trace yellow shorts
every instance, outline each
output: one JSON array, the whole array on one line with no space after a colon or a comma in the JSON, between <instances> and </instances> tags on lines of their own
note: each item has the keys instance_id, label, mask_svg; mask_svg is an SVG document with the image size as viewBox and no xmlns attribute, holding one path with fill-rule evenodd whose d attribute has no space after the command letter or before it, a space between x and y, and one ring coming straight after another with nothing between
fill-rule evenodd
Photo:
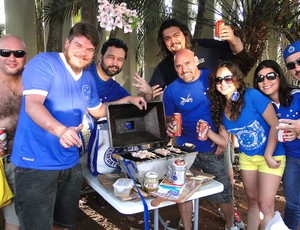
<instances>
[{"instance_id":1,"label":"yellow shorts","mask_svg":"<svg viewBox=\"0 0 300 230\"><path fill-rule=\"evenodd\" d=\"M275 156L274 159L278 161L281 161L280 167L278 168L269 168L264 158L264 156L255 155L253 156L249 156L244 153L240 153L239 156L239 161L240 169L243 170L257 170L257 171L269 174L280 176L282 176L284 172L286 161L286 156L282 155L278 156Z\"/></svg>"}]
</instances>

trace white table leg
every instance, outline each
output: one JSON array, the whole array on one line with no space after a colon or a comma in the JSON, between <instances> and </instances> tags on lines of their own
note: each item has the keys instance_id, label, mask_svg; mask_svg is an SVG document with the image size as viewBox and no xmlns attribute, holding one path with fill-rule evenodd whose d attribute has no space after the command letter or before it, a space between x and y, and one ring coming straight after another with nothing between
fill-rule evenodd
<instances>
[{"instance_id":1,"label":"white table leg","mask_svg":"<svg viewBox=\"0 0 300 230\"><path fill-rule=\"evenodd\" d=\"M199 214L199 199L195 199L194 202L194 221L193 228L194 230L198 230L198 226Z\"/></svg>"},{"instance_id":2,"label":"white table leg","mask_svg":"<svg viewBox=\"0 0 300 230\"><path fill-rule=\"evenodd\" d=\"M158 230L159 228L159 209L157 208L158 209L154 209L154 230Z\"/></svg>"}]
</instances>

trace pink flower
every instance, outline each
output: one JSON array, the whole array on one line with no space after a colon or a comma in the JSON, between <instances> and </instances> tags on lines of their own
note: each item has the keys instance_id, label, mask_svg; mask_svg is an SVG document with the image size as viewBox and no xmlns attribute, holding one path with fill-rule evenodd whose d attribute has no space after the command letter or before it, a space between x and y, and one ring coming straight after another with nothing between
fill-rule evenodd
<instances>
[{"instance_id":1,"label":"pink flower","mask_svg":"<svg viewBox=\"0 0 300 230\"><path fill-rule=\"evenodd\" d=\"M100 27L104 28L109 31L113 30L117 28L124 29L124 33L132 32L133 27L138 26L138 21L137 12L138 11L134 10L127 9L127 4L123 2L123 3L118 4L114 5L110 4L107 0L98 0L99 5L98 7L98 11L99 15L97 16L98 22L99 20Z\"/></svg>"},{"instance_id":2,"label":"pink flower","mask_svg":"<svg viewBox=\"0 0 300 230\"><path fill-rule=\"evenodd\" d=\"M124 26L124 33L132 32L132 28L131 25L128 24Z\"/></svg>"}]
</instances>

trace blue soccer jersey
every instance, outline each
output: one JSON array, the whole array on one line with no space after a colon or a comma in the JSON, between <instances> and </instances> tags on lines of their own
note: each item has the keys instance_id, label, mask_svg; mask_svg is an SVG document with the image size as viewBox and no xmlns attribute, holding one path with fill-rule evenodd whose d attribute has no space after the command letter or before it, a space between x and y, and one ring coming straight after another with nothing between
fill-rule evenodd
<instances>
[{"instance_id":1,"label":"blue soccer jersey","mask_svg":"<svg viewBox=\"0 0 300 230\"><path fill-rule=\"evenodd\" d=\"M121 99L130 95L120 84L113 79L112 78L107 81L103 81L98 75L96 67L96 64L91 64L90 68L89 66L89 71L91 71L92 75L93 75L101 102L110 102L115 101Z\"/></svg>"},{"instance_id":2,"label":"blue soccer jersey","mask_svg":"<svg viewBox=\"0 0 300 230\"><path fill-rule=\"evenodd\" d=\"M293 100L290 106L288 107L284 107L280 105L277 105L273 103L276 113L279 119L282 118L290 119L295 120L300 119L300 90L294 90L292 94L293 96ZM286 155L289 157L300 159L300 139L297 138L293 141L287 141L283 143L286 150Z\"/></svg>"},{"instance_id":3,"label":"blue soccer jersey","mask_svg":"<svg viewBox=\"0 0 300 230\"><path fill-rule=\"evenodd\" d=\"M42 95L46 97L44 105L54 118L67 127L72 126L78 126L82 121L83 115L88 108L95 108L101 105L97 92L94 80L90 72L85 70L80 75L75 75L69 66L67 65L63 54L55 53L41 53L35 57L27 64L23 74L23 95L21 110L13 148L12 160L15 165L20 167L47 170L58 170L70 168L79 163L79 153L77 147L65 148L59 143L59 138L36 124L28 115L25 110L25 99L26 95L35 94Z\"/></svg>"},{"instance_id":4,"label":"blue soccer jersey","mask_svg":"<svg viewBox=\"0 0 300 230\"><path fill-rule=\"evenodd\" d=\"M209 139L205 141L198 140L196 128L197 122L201 119L206 120L211 127L216 133L216 129L212 122L210 108L210 102L208 96L208 76L210 71L205 69L201 71L200 77L196 81L189 83L184 82L182 79L178 78L174 81L166 88L164 92L163 99L165 110L166 116L172 116L174 112L181 113L182 117L182 126L183 128L181 136L176 138L176 143L180 146L185 143L193 143L195 146L195 150L201 152L206 152L215 150L216 146L212 147L211 146L213 142Z\"/></svg>"},{"instance_id":5,"label":"blue soccer jersey","mask_svg":"<svg viewBox=\"0 0 300 230\"><path fill-rule=\"evenodd\" d=\"M232 121L226 118L225 114L223 114L223 123L227 131L235 135L237 138L239 145L239 150L250 156L259 155L263 156L267 145L268 138L270 127L264 119L262 115L266 109L269 103L271 103L270 99L255 89L247 89L244 96L244 100L245 102L240 115L236 121ZM276 148L272 156L280 155L284 155L285 151L282 144L278 143Z\"/></svg>"}]
</instances>

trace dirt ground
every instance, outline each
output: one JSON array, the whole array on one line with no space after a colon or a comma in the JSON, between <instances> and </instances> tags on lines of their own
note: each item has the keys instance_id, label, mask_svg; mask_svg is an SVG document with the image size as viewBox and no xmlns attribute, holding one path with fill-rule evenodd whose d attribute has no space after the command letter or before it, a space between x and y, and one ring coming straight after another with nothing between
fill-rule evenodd
<instances>
[{"instance_id":1,"label":"dirt ground","mask_svg":"<svg viewBox=\"0 0 300 230\"><path fill-rule=\"evenodd\" d=\"M124 229L135 230L144 228L143 213L132 215L124 215L119 213L100 196L97 193L93 192L82 196L81 203L78 214L78 226L77 230L116 229ZM199 229L217 230L224 229L225 223L221 216L218 213L217 207L214 206L204 198L200 199L199 212L200 219L199 220ZM237 168L234 164L235 178L235 184L234 188L235 198L235 203L238 208L238 210L242 216L242 219L246 225L247 204L244 189L239 177L239 173ZM160 215L170 228L174 228L177 229L179 218L176 204L159 210ZM276 198L275 209L281 213L283 213L285 202L283 194L282 184L278 190ZM153 212L150 212L150 219L153 220ZM159 229L164 229L163 225L160 224ZM85 189L89 189L88 185Z\"/></svg>"},{"instance_id":2,"label":"dirt ground","mask_svg":"<svg viewBox=\"0 0 300 230\"><path fill-rule=\"evenodd\" d=\"M124 230L133 230L144 229L143 213L132 215L124 215L115 210L112 206L107 203L102 197L92 190L89 186L85 185L83 189L83 194L79 204L78 217L78 222L76 230L103 230L101 229L115 230L119 229ZM199 220L199 229L218 230L224 229L225 222L219 214L217 208L210 203L204 198L200 199L199 212L200 219ZM239 173L237 168L234 164L235 178L235 184L234 188L235 196L235 203L242 216L242 219L246 225L247 204L244 189L239 177ZM170 228L174 228L177 229L179 219L179 215L177 210L177 206L173 205L159 210L160 215ZM283 194L282 186L280 186L276 197L276 205L275 209L282 213L284 209L285 201ZM3 221L0 217L0 230L3 229ZM153 212L150 212L150 218L153 222ZM163 225L160 224L159 229L164 229Z\"/></svg>"}]
</instances>

